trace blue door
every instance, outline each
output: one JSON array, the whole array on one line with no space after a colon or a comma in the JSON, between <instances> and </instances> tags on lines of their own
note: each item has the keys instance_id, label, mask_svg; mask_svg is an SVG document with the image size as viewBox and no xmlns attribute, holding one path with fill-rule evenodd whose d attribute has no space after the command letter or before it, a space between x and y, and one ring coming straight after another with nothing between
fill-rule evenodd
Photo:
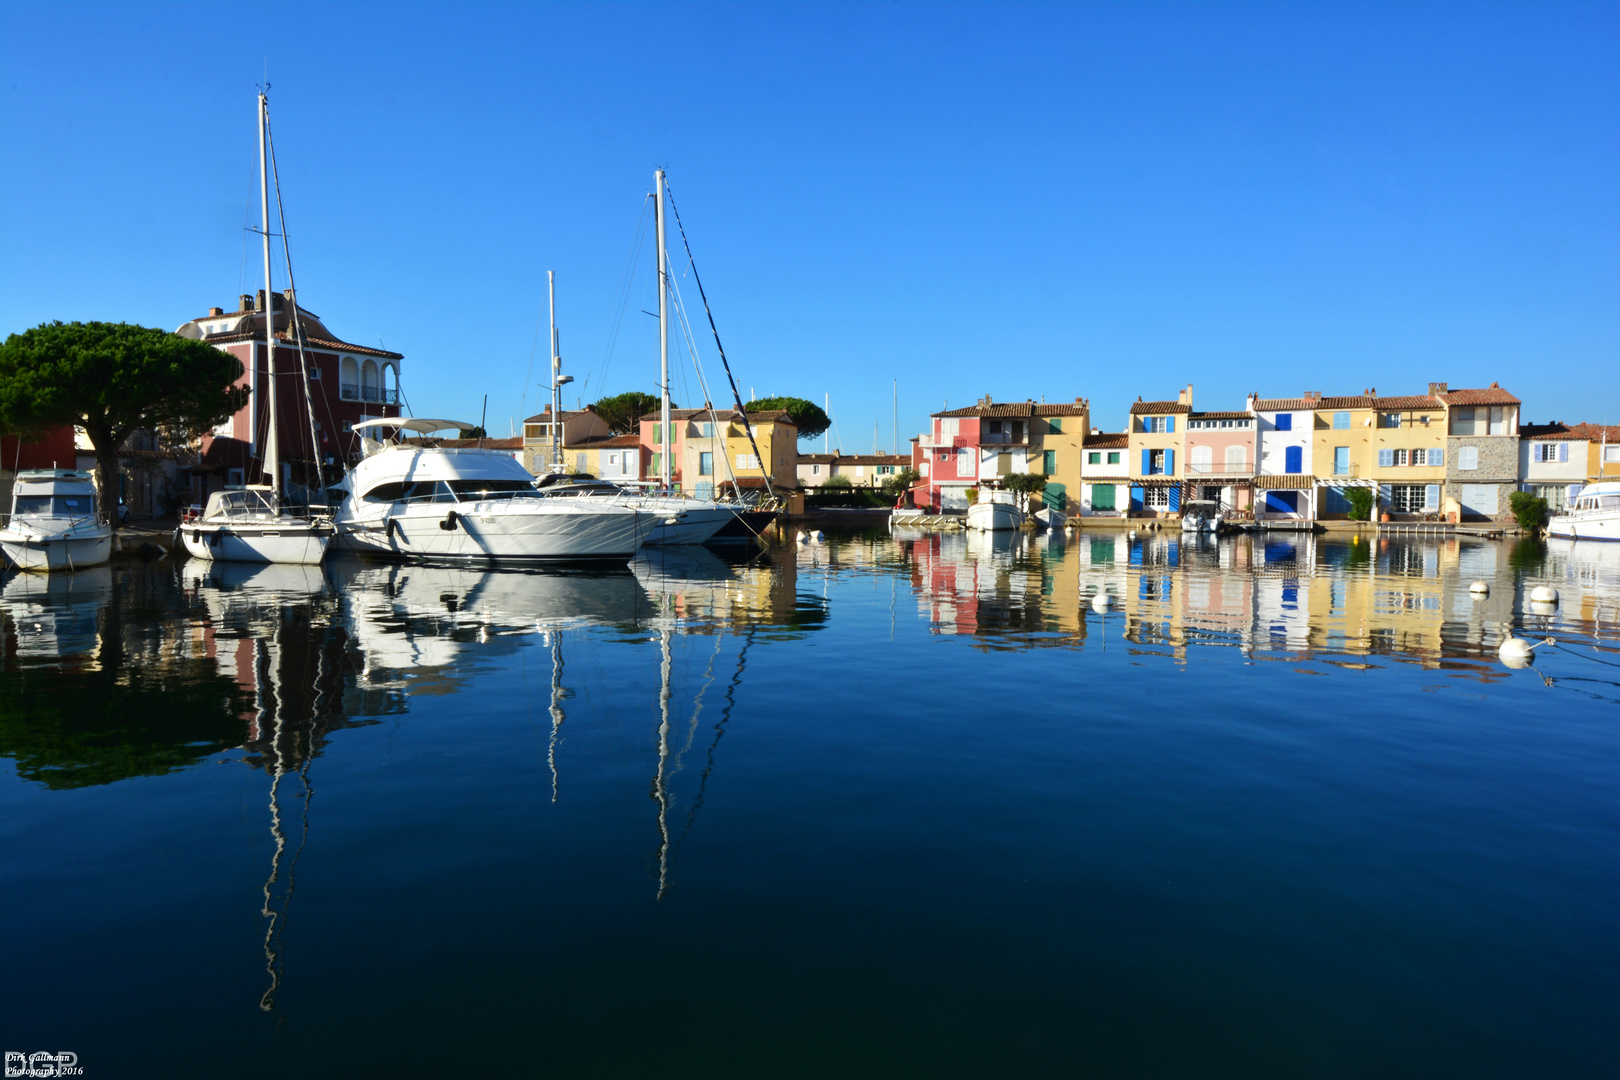
<instances>
[{"instance_id":1,"label":"blue door","mask_svg":"<svg viewBox=\"0 0 1620 1080\"><path fill-rule=\"evenodd\" d=\"M1334 447L1334 474L1341 476L1350 475L1350 447Z\"/></svg>"},{"instance_id":2,"label":"blue door","mask_svg":"<svg viewBox=\"0 0 1620 1080\"><path fill-rule=\"evenodd\" d=\"M1290 446L1285 448L1285 473L1292 474L1298 474L1302 472L1302 446Z\"/></svg>"}]
</instances>

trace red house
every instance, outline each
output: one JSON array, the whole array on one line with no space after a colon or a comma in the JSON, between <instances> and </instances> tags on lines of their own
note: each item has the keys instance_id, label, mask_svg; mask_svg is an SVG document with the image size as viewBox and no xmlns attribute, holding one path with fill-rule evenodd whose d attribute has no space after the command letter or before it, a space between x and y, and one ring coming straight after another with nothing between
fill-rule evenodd
<instances>
[{"instance_id":1,"label":"red house","mask_svg":"<svg viewBox=\"0 0 1620 1080\"><path fill-rule=\"evenodd\" d=\"M313 483L315 462L321 462L328 481L360 457L359 442L351 427L358 421L400 415L399 365L403 354L346 342L336 337L313 312L297 307L314 425L304 407L304 371L291 330L294 303L291 289L270 296L274 334L278 404L277 435L284 482ZM268 352L265 340L265 291L240 296L237 310L228 313L217 307L177 328L178 335L207 342L239 358L245 371L238 383L252 390L247 405L201 440L202 462L193 469L193 501L204 502L209 493L227 485L270 482L262 471L267 425Z\"/></svg>"}]
</instances>

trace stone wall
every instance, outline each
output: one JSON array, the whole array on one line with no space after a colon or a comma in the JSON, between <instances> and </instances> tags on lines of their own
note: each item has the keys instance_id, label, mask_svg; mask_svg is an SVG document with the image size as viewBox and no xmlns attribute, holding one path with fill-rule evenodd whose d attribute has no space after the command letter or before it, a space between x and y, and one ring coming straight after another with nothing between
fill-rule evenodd
<instances>
[{"instance_id":1,"label":"stone wall","mask_svg":"<svg viewBox=\"0 0 1620 1080\"><path fill-rule=\"evenodd\" d=\"M1486 516L1490 521L1511 522L1513 517L1508 501L1509 494L1518 489L1519 439L1515 437L1495 436L1448 436L1447 441L1447 468L1443 496L1462 500L1462 485L1487 485L1496 487L1496 513ZM1478 467L1471 471L1458 468L1459 452L1464 446L1478 448Z\"/></svg>"}]
</instances>

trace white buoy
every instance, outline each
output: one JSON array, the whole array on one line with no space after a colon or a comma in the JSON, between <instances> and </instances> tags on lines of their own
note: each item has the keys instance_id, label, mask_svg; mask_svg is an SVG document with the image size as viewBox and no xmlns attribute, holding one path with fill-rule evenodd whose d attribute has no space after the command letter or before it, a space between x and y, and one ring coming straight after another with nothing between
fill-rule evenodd
<instances>
[{"instance_id":1,"label":"white buoy","mask_svg":"<svg viewBox=\"0 0 1620 1080\"><path fill-rule=\"evenodd\" d=\"M1488 582L1482 581L1474 581L1469 588L1470 593L1482 596L1489 595L1490 589Z\"/></svg>"},{"instance_id":2,"label":"white buoy","mask_svg":"<svg viewBox=\"0 0 1620 1080\"><path fill-rule=\"evenodd\" d=\"M1498 651L1500 661L1509 668L1520 669L1530 666L1533 659L1532 644L1524 639L1510 635L1502 641Z\"/></svg>"},{"instance_id":3,"label":"white buoy","mask_svg":"<svg viewBox=\"0 0 1620 1080\"><path fill-rule=\"evenodd\" d=\"M807 533L800 531L796 537L796 543L800 545L805 545L809 543L809 537Z\"/></svg>"},{"instance_id":4,"label":"white buoy","mask_svg":"<svg viewBox=\"0 0 1620 1080\"><path fill-rule=\"evenodd\" d=\"M1530 598L1533 602L1551 604L1557 604L1560 598L1558 590L1550 586L1542 585L1536 587L1531 591Z\"/></svg>"},{"instance_id":5,"label":"white buoy","mask_svg":"<svg viewBox=\"0 0 1620 1080\"><path fill-rule=\"evenodd\" d=\"M1100 614L1105 613L1110 609L1112 602L1110 594L1100 592L1093 597L1091 602L1091 606L1094 611Z\"/></svg>"},{"instance_id":6,"label":"white buoy","mask_svg":"<svg viewBox=\"0 0 1620 1080\"><path fill-rule=\"evenodd\" d=\"M1138 535L1137 531L1133 529L1129 531L1128 536L1129 539L1136 539Z\"/></svg>"},{"instance_id":7,"label":"white buoy","mask_svg":"<svg viewBox=\"0 0 1620 1080\"><path fill-rule=\"evenodd\" d=\"M1530 613L1539 616L1551 616L1557 614L1559 605L1555 602L1537 601L1532 600L1529 606Z\"/></svg>"},{"instance_id":8,"label":"white buoy","mask_svg":"<svg viewBox=\"0 0 1620 1080\"><path fill-rule=\"evenodd\" d=\"M814 530L811 535L812 541L819 543L825 541L825 534L820 530Z\"/></svg>"}]
</instances>

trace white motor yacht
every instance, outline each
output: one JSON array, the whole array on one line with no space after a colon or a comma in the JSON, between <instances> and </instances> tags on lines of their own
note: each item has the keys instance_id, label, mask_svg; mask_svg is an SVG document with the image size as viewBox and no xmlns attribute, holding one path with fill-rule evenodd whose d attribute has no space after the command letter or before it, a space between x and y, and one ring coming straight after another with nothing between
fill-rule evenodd
<instances>
[{"instance_id":1,"label":"white motor yacht","mask_svg":"<svg viewBox=\"0 0 1620 1080\"><path fill-rule=\"evenodd\" d=\"M1585 486L1561 513L1551 517L1548 526L1548 536L1575 539L1620 540L1620 481L1599 481Z\"/></svg>"},{"instance_id":2,"label":"white motor yacht","mask_svg":"<svg viewBox=\"0 0 1620 1080\"><path fill-rule=\"evenodd\" d=\"M0 549L11 562L25 571L62 571L103 564L110 560L112 528L101 520L92 475L71 469L21 470L15 478L10 519L0 531Z\"/></svg>"},{"instance_id":3,"label":"white motor yacht","mask_svg":"<svg viewBox=\"0 0 1620 1080\"><path fill-rule=\"evenodd\" d=\"M475 426L450 420L389 418L358 422L353 429L362 436L363 459L353 468L335 518L340 549L419 561L530 563L628 562L662 518L655 512L635 506L634 498L546 498L535 488L535 478L508 452L472 447L440 447L428 436L449 430L463 436Z\"/></svg>"},{"instance_id":4,"label":"white motor yacht","mask_svg":"<svg viewBox=\"0 0 1620 1080\"><path fill-rule=\"evenodd\" d=\"M717 502L674 495L661 495L625 487L584 474L554 473L542 475L534 484L542 496L550 498L584 498L626 505L657 516L657 521L643 543L650 546L703 544L736 518L734 509Z\"/></svg>"}]
</instances>

